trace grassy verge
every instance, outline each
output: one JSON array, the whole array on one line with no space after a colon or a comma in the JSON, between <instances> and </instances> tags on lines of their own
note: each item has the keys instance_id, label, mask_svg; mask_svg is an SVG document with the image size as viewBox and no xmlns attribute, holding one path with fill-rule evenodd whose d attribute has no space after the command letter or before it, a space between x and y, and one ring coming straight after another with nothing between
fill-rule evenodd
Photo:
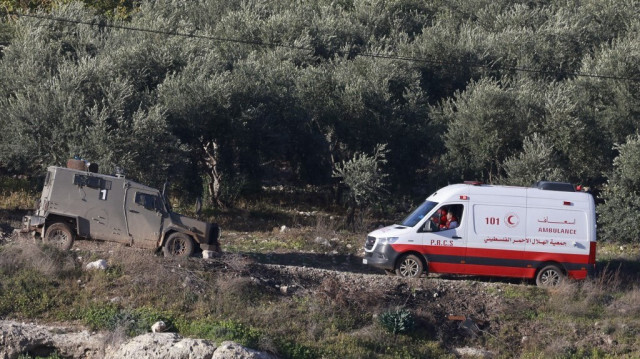
<instances>
[{"instance_id":1,"label":"grassy verge","mask_svg":"<svg viewBox=\"0 0 640 359\"><path fill-rule=\"evenodd\" d=\"M354 358L405 358L443 356L447 354L436 339L419 331L415 334L392 334L374 317L381 309L378 299L370 293L351 292L330 283L326 293L312 291L295 295L287 295L261 283L240 271L215 272L201 269L199 259L173 262L150 255L140 258L140 253L127 248L117 251L109 259L111 268L106 271L82 271L78 256L94 259L90 253L74 252L64 253L30 244L0 246L0 318L37 318L42 320L79 322L95 330L108 330L126 337L148 332L151 325L158 320L164 320L172 330L186 336L210 339L216 341L233 340L250 347L275 353L285 358L349 357Z\"/></svg>"}]
</instances>

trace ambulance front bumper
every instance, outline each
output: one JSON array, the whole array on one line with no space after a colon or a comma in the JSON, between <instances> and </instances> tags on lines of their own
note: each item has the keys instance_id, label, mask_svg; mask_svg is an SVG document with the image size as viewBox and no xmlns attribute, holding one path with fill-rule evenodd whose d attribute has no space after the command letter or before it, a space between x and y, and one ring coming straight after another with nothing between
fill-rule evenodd
<instances>
[{"instance_id":1,"label":"ambulance front bumper","mask_svg":"<svg viewBox=\"0 0 640 359\"><path fill-rule=\"evenodd\" d=\"M366 251L363 260L363 264L372 266L377 268L389 270L393 270L395 265L396 260L400 254L393 249L391 245L387 244L376 244L372 251Z\"/></svg>"}]
</instances>

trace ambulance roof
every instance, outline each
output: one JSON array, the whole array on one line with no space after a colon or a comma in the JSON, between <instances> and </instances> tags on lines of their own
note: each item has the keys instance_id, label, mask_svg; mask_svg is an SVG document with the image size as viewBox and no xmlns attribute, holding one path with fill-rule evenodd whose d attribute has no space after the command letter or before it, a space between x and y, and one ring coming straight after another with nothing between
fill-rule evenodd
<instances>
[{"instance_id":1,"label":"ambulance roof","mask_svg":"<svg viewBox=\"0 0 640 359\"><path fill-rule=\"evenodd\" d=\"M473 194L488 196L499 196L522 197L546 199L560 199L577 202L590 201L591 194L583 192L573 192L550 190L528 187L506 186L482 184L453 184L440 189L428 197L427 200L440 203L440 202L449 201L457 199L462 199L461 196L469 196L469 200Z\"/></svg>"}]
</instances>

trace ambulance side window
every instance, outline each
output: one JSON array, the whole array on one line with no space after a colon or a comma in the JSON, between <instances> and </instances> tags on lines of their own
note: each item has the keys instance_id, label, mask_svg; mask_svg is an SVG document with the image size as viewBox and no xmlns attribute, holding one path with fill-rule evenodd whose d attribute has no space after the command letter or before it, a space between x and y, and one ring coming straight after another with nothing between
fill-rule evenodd
<instances>
[{"instance_id":1,"label":"ambulance side window","mask_svg":"<svg viewBox=\"0 0 640 359\"><path fill-rule=\"evenodd\" d=\"M464 210L464 206L461 204L455 204L451 205L445 205L439 208L425 224L424 231L429 232L437 232L456 228L460 226Z\"/></svg>"}]
</instances>

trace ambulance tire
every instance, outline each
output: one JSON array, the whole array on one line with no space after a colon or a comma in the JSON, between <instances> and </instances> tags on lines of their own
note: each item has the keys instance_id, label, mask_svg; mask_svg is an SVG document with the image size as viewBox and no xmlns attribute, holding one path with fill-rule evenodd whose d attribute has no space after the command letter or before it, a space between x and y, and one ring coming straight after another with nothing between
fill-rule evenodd
<instances>
[{"instance_id":1,"label":"ambulance tire","mask_svg":"<svg viewBox=\"0 0 640 359\"><path fill-rule=\"evenodd\" d=\"M75 238L74 234L68 225L64 223L58 222L59 223L54 223L47 228L45 234L43 238L43 243L52 246L59 248L61 250L66 251L70 249L73 245Z\"/></svg>"},{"instance_id":2,"label":"ambulance tire","mask_svg":"<svg viewBox=\"0 0 640 359\"><path fill-rule=\"evenodd\" d=\"M424 270L424 265L422 260L417 256L413 254L407 254L400 258L396 266L396 273L398 276L412 278L417 278L421 276Z\"/></svg>"},{"instance_id":3,"label":"ambulance tire","mask_svg":"<svg viewBox=\"0 0 640 359\"><path fill-rule=\"evenodd\" d=\"M563 283L565 279L565 276L562 270L556 265L551 264L544 267L540 269L536 277L536 282L537 286L546 287L554 287L559 285Z\"/></svg>"},{"instance_id":4,"label":"ambulance tire","mask_svg":"<svg viewBox=\"0 0 640 359\"><path fill-rule=\"evenodd\" d=\"M179 232L175 232L170 235L166 241L164 245L163 250L165 257L190 257L194 252L194 244L192 239L187 235Z\"/></svg>"}]
</instances>

